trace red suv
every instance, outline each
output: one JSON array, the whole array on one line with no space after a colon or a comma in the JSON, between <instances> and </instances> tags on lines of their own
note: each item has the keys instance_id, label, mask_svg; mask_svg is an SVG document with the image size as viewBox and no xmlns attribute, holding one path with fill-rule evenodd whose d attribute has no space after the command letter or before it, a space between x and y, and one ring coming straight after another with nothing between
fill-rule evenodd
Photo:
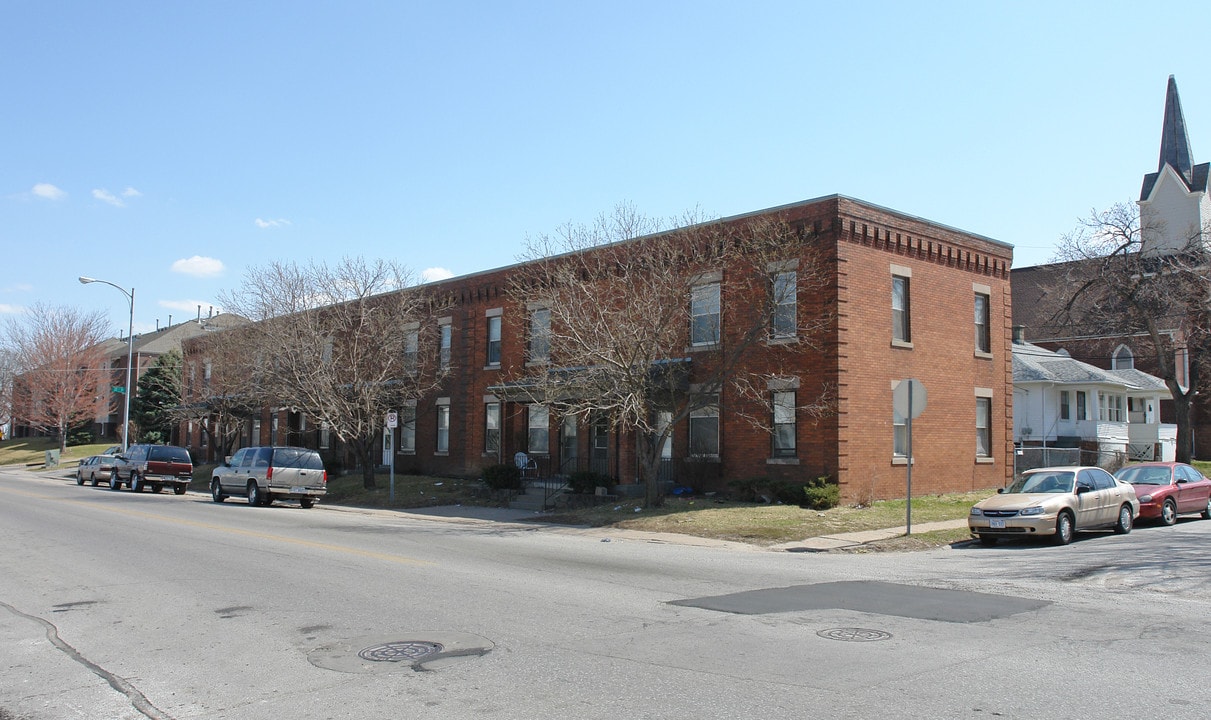
<instances>
[{"instance_id":1,"label":"red suv","mask_svg":"<svg viewBox=\"0 0 1211 720\"><path fill-rule=\"evenodd\" d=\"M140 492L146 487L151 487L153 492L160 492L167 486L171 486L177 495L184 495L192 478L193 465L187 449L176 446L137 444L129 447L126 453L117 455L110 479L110 490L119 490L125 483L132 492Z\"/></svg>"}]
</instances>

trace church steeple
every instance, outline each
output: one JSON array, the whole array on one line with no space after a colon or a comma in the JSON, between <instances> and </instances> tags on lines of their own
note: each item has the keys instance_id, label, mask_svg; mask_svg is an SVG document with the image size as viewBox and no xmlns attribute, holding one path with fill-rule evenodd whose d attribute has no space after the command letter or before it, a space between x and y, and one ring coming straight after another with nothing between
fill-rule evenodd
<instances>
[{"instance_id":1,"label":"church steeple","mask_svg":"<svg viewBox=\"0 0 1211 720\"><path fill-rule=\"evenodd\" d=\"M1170 165L1190 184L1192 180L1193 160L1187 130L1174 75L1170 75L1168 81L1158 168L1158 172L1164 169L1165 165Z\"/></svg>"}]
</instances>

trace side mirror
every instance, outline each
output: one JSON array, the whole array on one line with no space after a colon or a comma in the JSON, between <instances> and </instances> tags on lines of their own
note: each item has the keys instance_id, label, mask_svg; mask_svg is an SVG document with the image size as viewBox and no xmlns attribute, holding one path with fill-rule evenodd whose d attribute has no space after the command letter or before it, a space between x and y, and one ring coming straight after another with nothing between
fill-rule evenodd
<instances>
[{"instance_id":1,"label":"side mirror","mask_svg":"<svg viewBox=\"0 0 1211 720\"><path fill-rule=\"evenodd\" d=\"M230 467L231 465L232 456L229 455L224 457L224 465Z\"/></svg>"},{"instance_id":2,"label":"side mirror","mask_svg":"<svg viewBox=\"0 0 1211 720\"><path fill-rule=\"evenodd\" d=\"M1093 488L1089 486L1080 485L1076 487L1076 494L1079 495L1084 494L1090 492Z\"/></svg>"}]
</instances>

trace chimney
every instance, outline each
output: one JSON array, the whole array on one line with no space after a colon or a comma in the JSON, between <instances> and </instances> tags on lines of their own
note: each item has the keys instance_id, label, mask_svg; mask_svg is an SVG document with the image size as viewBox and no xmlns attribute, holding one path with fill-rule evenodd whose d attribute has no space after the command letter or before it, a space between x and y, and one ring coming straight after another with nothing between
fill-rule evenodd
<instances>
[{"instance_id":1,"label":"chimney","mask_svg":"<svg viewBox=\"0 0 1211 720\"><path fill-rule=\"evenodd\" d=\"M159 320L157 317L156 322L156 329L157 333L160 329Z\"/></svg>"},{"instance_id":2,"label":"chimney","mask_svg":"<svg viewBox=\"0 0 1211 720\"><path fill-rule=\"evenodd\" d=\"M1026 342L1025 336L1026 326L1020 325L1015 325L1012 329L1012 340L1013 344L1025 344Z\"/></svg>"},{"instance_id":3,"label":"chimney","mask_svg":"<svg viewBox=\"0 0 1211 720\"><path fill-rule=\"evenodd\" d=\"M208 315L208 319L212 318L214 313L214 310L213 305L209 307Z\"/></svg>"}]
</instances>

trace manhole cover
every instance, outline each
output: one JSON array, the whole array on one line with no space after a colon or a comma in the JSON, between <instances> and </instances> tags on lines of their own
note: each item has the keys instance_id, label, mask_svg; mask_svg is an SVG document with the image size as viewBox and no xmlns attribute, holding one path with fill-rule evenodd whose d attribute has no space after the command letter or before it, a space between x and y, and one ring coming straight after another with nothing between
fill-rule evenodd
<instances>
[{"instance_id":1,"label":"manhole cover","mask_svg":"<svg viewBox=\"0 0 1211 720\"><path fill-rule=\"evenodd\" d=\"M400 641L381 644L366 648L359 652L358 656L365 660L377 662L395 662L406 661L411 662L432 654L441 652L444 646L439 643L422 641Z\"/></svg>"},{"instance_id":2,"label":"manhole cover","mask_svg":"<svg viewBox=\"0 0 1211 720\"><path fill-rule=\"evenodd\" d=\"M876 630L857 628L835 628L816 632L818 636L827 639L852 642L868 642L886 640L893 636L889 633Z\"/></svg>"},{"instance_id":3,"label":"manhole cover","mask_svg":"<svg viewBox=\"0 0 1211 720\"><path fill-rule=\"evenodd\" d=\"M347 673L388 674L418 670L432 670L483 656L494 648L494 644L485 638L467 633L442 631L436 632L410 632L357 637L328 643L307 653L307 659L317 667Z\"/></svg>"}]
</instances>

